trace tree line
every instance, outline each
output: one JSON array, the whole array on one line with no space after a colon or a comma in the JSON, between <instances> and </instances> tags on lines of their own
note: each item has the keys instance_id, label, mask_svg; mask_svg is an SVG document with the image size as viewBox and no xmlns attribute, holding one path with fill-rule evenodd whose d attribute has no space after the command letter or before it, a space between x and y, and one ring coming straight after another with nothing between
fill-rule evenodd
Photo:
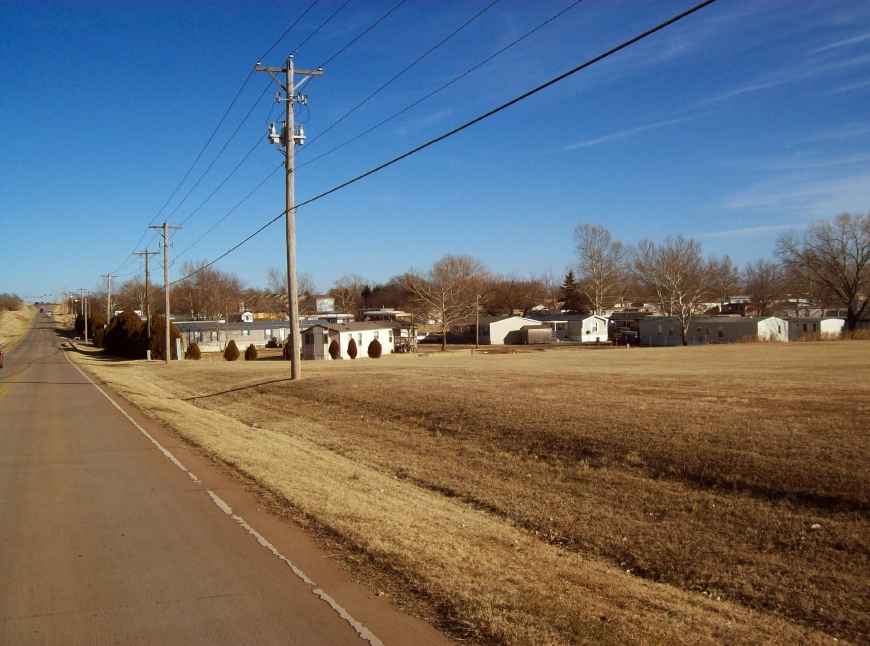
<instances>
[{"instance_id":1,"label":"tree line","mask_svg":"<svg viewBox=\"0 0 870 646\"><path fill-rule=\"evenodd\" d=\"M375 283L353 272L336 279L326 294L333 298L335 310L358 316L360 310L387 307L411 312L418 321L436 321L444 337L451 326L480 312L490 315L526 314L538 306L570 312L603 314L607 310L639 301L653 303L662 314L675 318L685 341L693 317L704 312L709 303L719 304L710 313L720 313L731 296L746 295L758 314L769 314L780 302L801 303L808 309L822 310L834 304L845 310L850 331L865 314L870 296L870 214L863 216L844 213L829 221L815 221L802 230L783 233L776 242L773 260L757 259L740 270L728 256L705 255L700 241L672 235L657 243L645 237L633 245L615 239L605 226L580 222L573 232L575 260L559 278L550 273L527 275L491 273L481 261L469 256L447 254L425 270L412 268L384 283ZM181 264L182 279L171 290L171 308L174 315L195 320L225 320L242 308L284 316L288 315L286 272L274 267L267 270L265 287L248 287L237 274L210 267L205 260ZM139 276L120 284L113 296L114 309L145 309L145 284ZM312 275L301 272L298 277L300 314L312 314L318 292ZM161 286L152 284L152 314L163 314ZM105 294L96 294L92 302L102 302L105 312Z\"/></svg>"}]
</instances>

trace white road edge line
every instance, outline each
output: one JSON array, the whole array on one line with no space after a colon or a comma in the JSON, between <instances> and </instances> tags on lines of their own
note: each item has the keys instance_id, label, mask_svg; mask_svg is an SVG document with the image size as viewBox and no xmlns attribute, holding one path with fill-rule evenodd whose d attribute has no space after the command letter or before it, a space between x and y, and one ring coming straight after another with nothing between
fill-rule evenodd
<instances>
[{"instance_id":1,"label":"white road edge line","mask_svg":"<svg viewBox=\"0 0 870 646\"><path fill-rule=\"evenodd\" d=\"M217 506L256 538L258 542L287 564L296 575L307 584L312 586L317 585L310 579L288 559L278 552L276 548L239 516L233 514L231 508L222 500L210 490L206 491ZM89 382L169 459L181 470L187 473L197 484L202 483L166 449L147 432L102 389L64 353L65 357L69 363L79 371L85 379ZM368 641L373 646L384 646L380 640L354 618L327 594L318 588L311 591L324 601L343 619L354 628L361 638Z\"/></svg>"},{"instance_id":2,"label":"white road edge line","mask_svg":"<svg viewBox=\"0 0 870 646\"><path fill-rule=\"evenodd\" d=\"M173 455L158 442L146 431L102 389L67 356L66 352L63 353L68 362L81 373L84 378L89 382L118 410L130 421L132 425L140 431L144 435L177 467L188 475L196 484L201 484L201 481L192 473Z\"/></svg>"},{"instance_id":3,"label":"white road edge line","mask_svg":"<svg viewBox=\"0 0 870 646\"><path fill-rule=\"evenodd\" d=\"M242 526L245 530L256 538L258 542L287 564L298 577L307 584L312 586L317 585L311 580L288 559L280 553L277 549L240 517L232 513L232 509L220 498L210 490L206 490L208 494L219 508ZM366 628L352 617L349 613L321 589L317 588L311 591L317 595L325 602L344 620L351 625L361 638L367 641L373 646L383 646L382 642Z\"/></svg>"}]
</instances>

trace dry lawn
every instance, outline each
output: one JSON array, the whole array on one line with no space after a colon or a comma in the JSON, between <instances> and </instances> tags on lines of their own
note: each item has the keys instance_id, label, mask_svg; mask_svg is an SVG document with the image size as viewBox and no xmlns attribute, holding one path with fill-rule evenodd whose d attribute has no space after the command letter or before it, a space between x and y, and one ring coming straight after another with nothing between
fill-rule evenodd
<instances>
[{"instance_id":1,"label":"dry lawn","mask_svg":"<svg viewBox=\"0 0 870 646\"><path fill-rule=\"evenodd\" d=\"M32 304L25 304L20 310L16 311L7 310L0 312L0 347L5 342L4 351L11 349L29 330L33 322L38 311Z\"/></svg>"},{"instance_id":2,"label":"dry lawn","mask_svg":"<svg viewBox=\"0 0 870 646\"><path fill-rule=\"evenodd\" d=\"M276 493L426 596L450 622L474 641L519 644L606 643L817 643L836 637L857 643L870 641L870 342L848 341L833 343L771 344L450 357L389 356L378 360L304 363L305 380L288 382L289 365L279 361L153 364L108 362L79 357L102 379L155 418Z\"/></svg>"}]
</instances>

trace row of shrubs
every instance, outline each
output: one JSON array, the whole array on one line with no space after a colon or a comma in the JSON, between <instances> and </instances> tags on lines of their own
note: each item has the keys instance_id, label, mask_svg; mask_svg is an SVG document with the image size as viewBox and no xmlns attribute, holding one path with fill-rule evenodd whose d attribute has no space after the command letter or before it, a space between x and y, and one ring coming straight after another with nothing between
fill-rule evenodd
<instances>
[{"instance_id":1,"label":"row of shrubs","mask_svg":"<svg viewBox=\"0 0 870 646\"><path fill-rule=\"evenodd\" d=\"M150 349L152 358L160 360L164 359L165 335L165 317L156 315L151 322L151 332L149 336L148 326L135 311L127 309L115 316L106 324L105 316L98 312L91 312L87 318L87 328L95 347L102 348L109 354L131 359L144 359ZM176 325L170 324L170 350L172 359L177 359L175 340L182 337ZM80 334L84 334L85 326L85 317L80 314L75 319L74 328Z\"/></svg>"},{"instance_id":2,"label":"row of shrubs","mask_svg":"<svg viewBox=\"0 0 870 646\"><path fill-rule=\"evenodd\" d=\"M126 310L115 317L106 325L105 317L96 311L87 317L88 328L95 347L104 348L106 352L118 356L133 359L146 359L146 353L150 348L152 359L164 360L165 330L165 320L163 316L155 316L149 342L148 326L134 310ZM223 353L224 359L228 361L237 361L242 355L234 340L230 340ZM177 359L175 339L181 339L181 333L175 325L171 323L170 344L171 359ZM196 342L190 342L183 357L189 360L200 360L201 350ZM375 339L368 345L367 353L370 358L380 358L382 353L382 345ZM245 351L244 358L248 361L258 360L258 351L252 343ZM341 356L338 341L334 340L329 345L328 351L333 360ZM348 342L347 353L352 360L358 356L358 349L355 341L352 337ZM85 328L85 318L79 314L75 320L75 330L83 335ZM284 358L289 359L289 343L284 348Z\"/></svg>"},{"instance_id":3,"label":"row of shrubs","mask_svg":"<svg viewBox=\"0 0 870 646\"><path fill-rule=\"evenodd\" d=\"M235 361L239 359L241 354L234 340L230 340L223 354L225 361ZM375 338L368 346L367 353L370 358L380 358L382 354L382 344ZM198 359L202 356L198 346L194 341L188 347L185 357L189 359ZM329 346L328 351L332 359L337 360L340 356L340 349L337 340L333 340ZM252 344L247 347L244 356L245 360L250 361L256 360L258 356L257 348ZM348 343L347 354L354 360L358 355L357 343L351 338ZM289 360L289 343L284 348L284 358Z\"/></svg>"}]
</instances>

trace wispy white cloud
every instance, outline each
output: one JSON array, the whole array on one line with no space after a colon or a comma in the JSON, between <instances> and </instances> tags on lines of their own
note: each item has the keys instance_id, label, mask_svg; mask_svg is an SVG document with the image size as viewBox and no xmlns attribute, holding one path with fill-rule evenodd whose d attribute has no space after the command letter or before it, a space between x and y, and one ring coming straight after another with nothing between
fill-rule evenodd
<instances>
[{"instance_id":1,"label":"wispy white cloud","mask_svg":"<svg viewBox=\"0 0 870 646\"><path fill-rule=\"evenodd\" d=\"M696 234L692 235L693 238L708 238L735 237L746 236L794 228L801 228L806 226L806 223L791 223L789 224L783 224L743 228Z\"/></svg>"},{"instance_id":2,"label":"wispy white cloud","mask_svg":"<svg viewBox=\"0 0 870 646\"><path fill-rule=\"evenodd\" d=\"M861 171L835 175L828 177L817 177L817 173L798 172L785 174L767 179L734 193L726 199L721 206L727 210L751 210L757 212L769 212L773 211L786 212L812 218L827 217L844 211L861 212L867 209L867 205L870 200L870 169Z\"/></svg>"},{"instance_id":3,"label":"wispy white cloud","mask_svg":"<svg viewBox=\"0 0 870 646\"><path fill-rule=\"evenodd\" d=\"M860 137L870 134L870 125L866 124L853 123L851 124L846 124L839 128L826 130L815 134L804 140L809 142L816 141L834 140L838 139Z\"/></svg>"},{"instance_id":4,"label":"wispy white cloud","mask_svg":"<svg viewBox=\"0 0 870 646\"><path fill-rule=\"evenodd\" d=\"M638 133L687 121L694 117L690 116L669 119L632 128L618 132L579 142L563 147L553 152L561 153L601 144L610 141L631 136Z\"/></svg>"},{"instance_id":5,"label":"wispy white cloud","mask_svg":"<svg viewBox=\"0 0 870 646\"><path fill-rule=\"evenodd\" d=\"M870 39L870 32L850 38L826 45L815 50L811 53L816 54L825 51L862 42Z\"/></svg>"},{"instance_id":6,"label":"wispy white cloud","mask_svg":"<svg viewBox=\"0 0 870 646\"><path fill-rule=\"evenodd\" d=\"M869 77L862 80L834 88L831 92L833 94L842 93L864 88L870 86L870 77Z\"/></svg>"}]
</instances>

